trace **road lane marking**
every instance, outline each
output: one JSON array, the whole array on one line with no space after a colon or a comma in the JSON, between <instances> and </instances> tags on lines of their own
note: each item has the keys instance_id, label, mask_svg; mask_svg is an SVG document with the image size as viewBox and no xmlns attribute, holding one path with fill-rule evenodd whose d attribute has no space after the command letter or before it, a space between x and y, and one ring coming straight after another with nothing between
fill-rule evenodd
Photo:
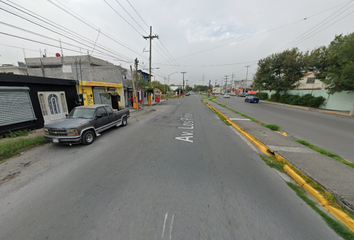
<instances>
[{"instance_id":1,"label":"road lane marking","mask_svg":"<svg viewBox=\"0 0 354 240\"><path fill-rule=\"evenodd\" d=\"M178 127L178 129L189 130L190 130L194 129L194 125L193 114L189 113L187 113L184 115L185 116L179 119L183 121L182 126L183 127ZM177 140L179 140L193 143L193 131L182 131L181 136L177 137L174 138Z\"/></svg>"},{"instance_id":2,"label":"road lane marking","mask_svg":"<svg viewBox=\"0 0 354 240\"><path fill-rule=\"evenodd\" d=\"M161 238L162 240L164 236L166 222L168 217L168 211L165 215L164 223L163 224L163 228Z\"/></svg>"},{"instance_id":3,"label":"road lane marking","mask_svg":"<svg viewBox=\"0 0 354 240\"><path fill-rule=\"evenodd\" d=\"M170 240L172 237L172 231L174 218L174 214L173 213L170 227Z\"/></svg>"}]
</instances>

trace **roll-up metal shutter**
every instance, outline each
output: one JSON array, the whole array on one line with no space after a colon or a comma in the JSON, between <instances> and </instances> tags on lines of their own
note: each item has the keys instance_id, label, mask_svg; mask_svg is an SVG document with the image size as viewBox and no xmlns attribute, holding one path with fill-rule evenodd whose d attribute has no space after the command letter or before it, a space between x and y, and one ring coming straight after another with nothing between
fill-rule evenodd
<instances>
[{"instance_id":1,"label":"roll-up metal shutter","mask_svg":"<svg viewBox=\"0 0 354 240\"><path fill-rule=\"evenodd\" d=\"M104 93L105 91L105 87L93 87L94 103L97 104L105 104L112 105L111 100L112 99L108 99L100 95L100 93Z\"/></svg>"},{"instance_id":2,"label":"roll-up metal shutter","mask_svg":"<svg viewBox=\"0 0 354 240\"><path fill-rule=\"evenodd\" d=\"M29 87L0 87L0 126L4 126L12 124L24 122L29 121L36 120L36 117L33 108L31 100L29 94Z\"/></svg>"}]
</instances>

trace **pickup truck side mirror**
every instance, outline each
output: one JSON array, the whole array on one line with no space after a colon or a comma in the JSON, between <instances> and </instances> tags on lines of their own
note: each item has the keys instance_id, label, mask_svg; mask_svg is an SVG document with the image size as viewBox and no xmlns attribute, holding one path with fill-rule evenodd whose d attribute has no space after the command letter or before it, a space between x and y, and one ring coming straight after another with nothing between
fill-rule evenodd
<instances>
[{"instance_id":1,"label":"pickup truck side mirror","mask_svg":"<svg viewBox=\"0 0 354 240\"><path fill-rule=\"evenodd\" d=\"M98 118L102 118L102 115L101 114L97 114L96 117Z\"/></svg>"}]
</instances>

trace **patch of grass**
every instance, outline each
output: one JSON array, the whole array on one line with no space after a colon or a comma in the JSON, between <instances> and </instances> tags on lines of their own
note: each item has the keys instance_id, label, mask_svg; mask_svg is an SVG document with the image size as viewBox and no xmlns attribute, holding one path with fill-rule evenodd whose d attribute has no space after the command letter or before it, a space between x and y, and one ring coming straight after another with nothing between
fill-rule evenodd
<instances>
[{"instance_id":1,"label":"patch of grass","mask_svg":"<svg viewBox=\"0 0 354 240\"><path fill-rule=\"evenodd\" d=\"M0 162L0 163L4 162L2 161L1 160L14 156L18 154L24 149L32 147L38 145L48 142L49 141L42 136L36 136L38 137L30 138L22 138L11 140L4 142L0 143Z\"/></svg>"},{"instance_id":2,"label":"patch of grass","mask_svg":"<svg viewBox=\"0 0 354 240\"><path fill-rule=\"evenodd\" d=\"M212 99L210 100L217 104L223 107L240 115L249 119L254 122L259 123L260 121L249 116L245 114L239 112L224 105L214 101ZM281 129L281 127L277 125L273 124L269 124L261 123L261 125L270 129L274 131L280 131Z\"/></svg>"},{"instance_id":3,"label":"patch of grass","mask_svg":"<svg viewBox=\"0 0 354 240\"><path fill-rule=\"evenodd\" d=\"M281 127L277 125L273 124L266 124L262 123L261 125L266 127L274 131L280 131L281 129Z\"/></svg>"},{"instance_id":4,"label":"patch of grass","mask_svg":"<svg viewBox=\"0 0 354 240\"><path fill-rule=\"evenodd\" d=\"M25 130L21 130L14 132L9 131L9 133L5 134L6 135L0 137L1 140L3 137L8 138L14 138L22 136L26 136L34 131L26 129Z\"/></svg>"},{"instance_id":5,"label":"patch of grass","mask_svg":"<svg viewBox=\"0 0 354 240\"><path fill-rule=\"evenodd\" d=\"M312 149L314 149L313 150L325 155L334 159L353 168L354 168L354 163L349 163L351 162L346 161L335 153L326 150L318 147L304 140L296 139L295 140L295 141Z\"/></svg>"},{"instance_id":6,"label":"patch of grass","mask_svg":"<svg viewBox=\"0 0 354 240\"><path fill-rule=\"evenodd\" d=\"M349 240L354 240L354 233L353 233L348 229L347 228L330 217L325 213L318 208L315 203L308 198L302 190L298 188L295 184L288 182L287 183L287 184L291 189L295 191L298 196L312 208L315 212L319 214L322 218L328 225L330 227L340 236L344 239Z\"/></svg>"},{"instance_id":7,"label":"patch of grass","mask_svg":"<svg viewBox=\"0 0 354 240\"><path fill-rule=\"evenodd\" d=\"M264 155L261 155L259 154L260 157L268 166L277 170L280 172L284 172L283 168L284 164L278 161L273 157L269 157Z\"/></svg>"}]
</instances>

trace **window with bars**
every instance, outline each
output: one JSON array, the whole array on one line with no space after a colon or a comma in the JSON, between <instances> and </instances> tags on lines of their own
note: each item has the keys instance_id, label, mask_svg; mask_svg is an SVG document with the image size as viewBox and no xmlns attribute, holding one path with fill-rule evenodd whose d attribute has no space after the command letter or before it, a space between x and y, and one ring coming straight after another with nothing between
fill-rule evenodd
<instances>
[{"instance_id":1,"label":"window with bars","mask_svg":"<svg viewBox=\"0 0 354 240\"><path fill-rule=\"evenodd\" d=\"M48 103L50 111L52 115L57 114L61 113L60 112L60 109L58 96L54 94L50 94L48 97Z\"/></svg>"},{"instance_id":2,"label":"window with bars","mask_svg":"<svg viewBox=\"0 0 354 240\"><path fill-rule=\"evenodd\" d=\"M305 83L315 83L315 77L309 77L308 79L307 77L307 82Z\"/></svg>"}]
</instances>

